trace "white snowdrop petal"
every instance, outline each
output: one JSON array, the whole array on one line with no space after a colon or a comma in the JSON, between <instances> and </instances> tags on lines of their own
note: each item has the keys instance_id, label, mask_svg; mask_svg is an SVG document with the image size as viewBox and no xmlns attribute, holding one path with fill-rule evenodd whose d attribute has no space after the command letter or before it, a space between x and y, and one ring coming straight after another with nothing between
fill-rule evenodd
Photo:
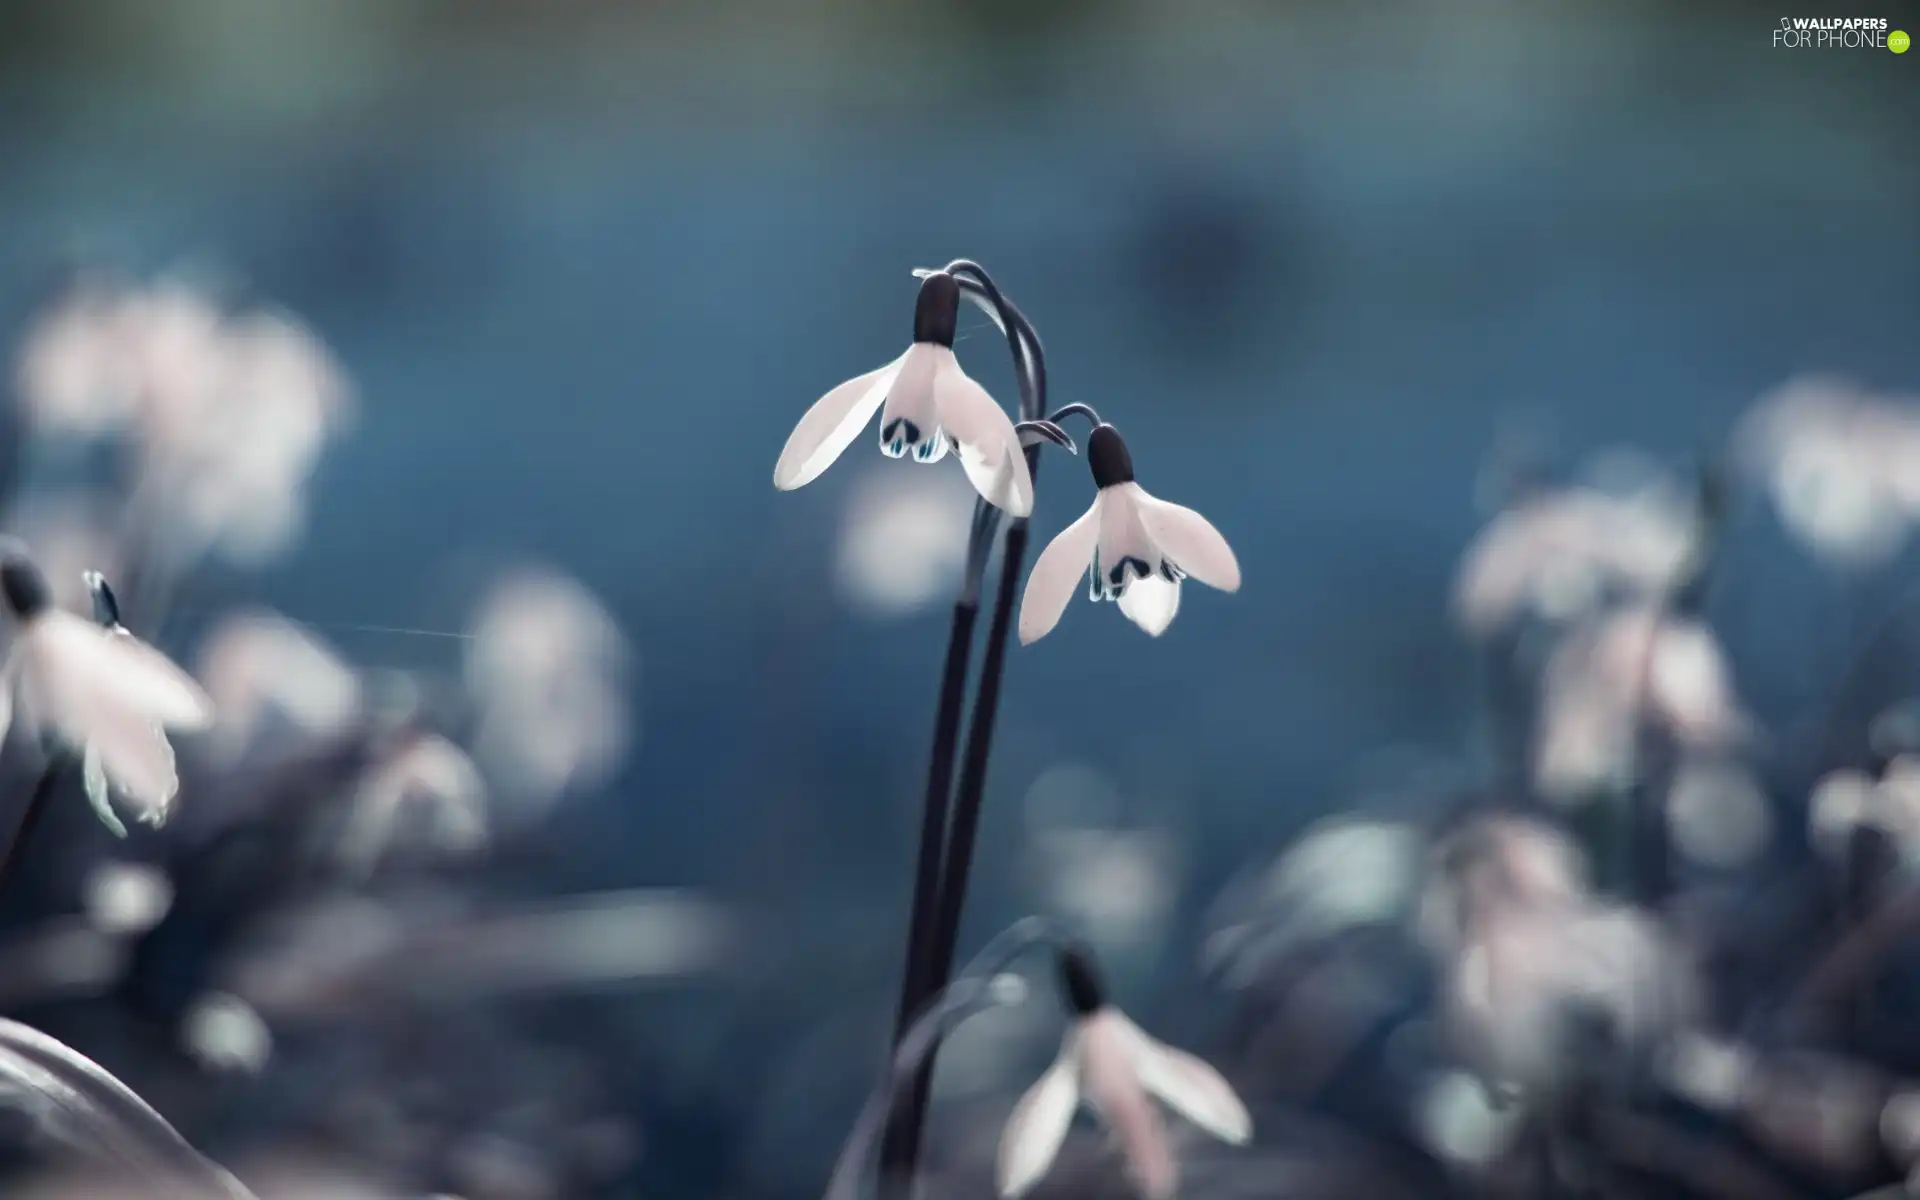
<instances>
[{"instance_id":1,"label":"white snowdrop petal","mask_svg":"<svg viewBox=\"0 0 1920 1200\"><path fill-rule=\"evenodd\" d=\"M1164 555L1183 571L1203 583L1227 592L1237 591L1241 582L1240 568L1234 553L1223 536L1197 511L1153 497L1135 484L1133 488L1136 506L1146 531Z\"/></svg>"},{"instance_id":2,"label":"white snowdrop petal","mask_svg":"<svg viewBox=\"0 0 1920 1200\"><path fill-rule=\"evenodd\" d=\"M193 677L157 650L129 634L105 631L83 618L58 610L40 614L28 635L39 671L39 687L48 691L74 690L112 695L119 705L142 712L164 725L185 730L206 729L214 716L211 701Z\"/></svg>"},{"instance_id":3,"label":"white snowdrop petal","mask_svg":"<svg viewBox=\"0 0 1920 1200\"><path fill-rule=\"evenodd\" d=\"M1178 610L1181 584L1156 576L1133 580L1118 602L1119 610L1150 636L1159 636L1169 627Z\"/></svg>"},{"instance_id":4,"label":"white snowdrop petal","mask_svg":"<svg viewBox=\"0 0 1920 1200\"><path fill-rule=\"evenodd\" d=\"M161 728L134 711L102 707L93 711L87 718L91 736L86 740L90 752L97 752L105 776L138 811L139 820L155 826L164 823L179 787L174 754Z\"/></svg>"},{"instance_id":5,"label":"white snowdrop petal","mask_svg":"<svg viewBox=\"0 0 1920 1200\"><path fill-rule=\"evenodd\" d=\"M1156 574L1161 566L1161 556L1140 519L1138 502L1139 488L1127 485L1119 485L1102 489L1100 496L1101 520L1096 552L1096 585L1110 595L1130 578L1135 579ZM1114 575L1115 567L1125 568L1118 579Z\"/></svg>"},{"instance_id":6,"label":"white snowdrop petal","mask_svg":"<svg viewBox=\"0 0 1920 1200\"><path fill-rule=\"evenodd\" d=\"M98 819L117 837L124 838L127 834L126 828L112 808L110 800L110 788L98 751L90 745L83 755L82 775L84 792Z\"/></svg>"},{"instance_id":7,"label":"white snowdrop petal","mask_svg":"<svg viewBox=\"0 0 1920 1200\"><path fill-rule=\"evenodd\" d=\"M214 709L210 698L191 675L153 647L129 634L119 634L106 639L111 655L119 661L118 669L123 676L123 685L162 725L182 731L198 731L211 727L214 717Z\"/></svg>"},{"instance_id":8,"label":"white snowdrop petal","mask_svg":"<svg viewBox=\"0 0 1920 1200\"><path fill-rule=\"evenodd\" d=\"M916 343L903 356L901 367L885 399L879 426L881 450L889 457L903 457L911 454L923 462L945 454L935 393L935 382L944 354L949 361L952 353L930 344Z\"/></svg>"},{"instance_id":9,"label":"white snowdrop petal","mask_svg":"<svg viewBox=\"0 0 1920 1200\"><path fill-rule=\"evenodd\" d=\"M903 361L904 357L838 385L818 400L803 416L789 438L774 469L774 486L781 490L794 490L817 478L844 452L886 399L888 390Z\"/></svg>"},{"instance_id":10,"label":"white snowdrop petal","mask_svg":"<svg viewBox=\"0 0 1920 1200\"><path fill-rule=\"evenodd\" d=\"M1135 1063L1142 1084L1185 1118L1220 1140L1237 1145L1246 1143L1252 1135L1251 1115L1229 1084L1213 1067L1197 1057L1154 1040L1136 1029L1138 1040Z\"/></svg>"},{"instance_id":11,"label":"white snowdrop petal","mask_svg":"<svg viewBox=\"0 0 1920 1200\"><path fill-rule=\"evenodd\" d=\"M1152 1105L1136 1073L1133 1043L1123 1019L1110 1011L1086 1019L1081 1040L1082 1077L1087 1098L1116 1137L1136 1184L1149 1200L1170 1200L1177 1187L1177 1169L1160 1115Z\"/></svg>"},{"instance_id":12,"label":"white snowdrop petal","mask_svg":"<svg viewBox=\"0 0 1920 1200\"><path fill-rule=\"evenodd\" d=\"M1055 537L1033 563L1022 598L1018 626L1021 644L1030 644L1046 634L1056 625L1076 590L1092 558L1100 528L1101 495L1097 495L1089 510Z\"/></svg>"},{"instance_id":13,"label":"white snowdrop petal","mask_svg":"<svg viewBox=\"0 0 1920 1200\"><path fill-rule=\"evenodd\" d=\"M957 446L962 468L984 499L1017 518L1031 515L1034 501L1033 484L1016 430L1010 417L982 386L967 376L950 350L941 349L934 380L934 395L940 423Z\"/></svg>"},{"instance_id":14,"label":"white snowdrop petal","mask_svg":"<svg viewBox=\"0 0 1920 1200\"><path fill-rule=\"evenodd\" d=\"M997 1165L997 1183L1000 1195L1011 1200L1023 1195L1042 1179L1055 1159L1069 1129L1079 1099L1073 1059L1069 1050L1024 1094L1011 1113L1001 1139Z\"/></svg>"}]
</instances>

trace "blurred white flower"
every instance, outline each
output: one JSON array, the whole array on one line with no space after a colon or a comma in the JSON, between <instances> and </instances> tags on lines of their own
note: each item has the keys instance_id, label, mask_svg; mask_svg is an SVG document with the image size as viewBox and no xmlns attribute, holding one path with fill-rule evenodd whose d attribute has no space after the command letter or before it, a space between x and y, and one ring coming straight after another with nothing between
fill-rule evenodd
<instances>
[{"instance_id":1,"label":"blurred white flower","mask_svg":"<svg viewBox=\"0 0 1920 1200\"><path fill-rule=\"evenodd\" d=\"M1553 654L1545 672L1534 755L1535 785L1545 796L1565 803L1630 782L1636 768L1636 744L1642 721L1665 731L1687 749L1720 750L1744 737L1752 725L1740 708L1727 663L1711 630L1703 624L1644 605L1615 610L1567 633Z\"/></svg>"},{"instance_id":2,"label":"blurred white flower","mask_svg":"<svg viewBox=\"0 0 1920 1200\"><path fill-rule=\"evenodd\" d=\"M85 438L116 431L134 415L137 397L130 378L134 358L127 335L127 296L118 286L101 280L84 280L34 321L22 344L15 372L19 395L36 430Z\"/></svg>"},{"instance_id":3,"label":"blurred white flower","mask_svg":"<svg viewBox=\"0 0 1920 1200\"><path fill-rule=\"evenodd\" d=\"M838 563L839 590L856 606L872 616L890 617L908 614L952 591L960 581L969 543L969 514L974 504L971 493L945 473L874 473L865 478L851 496L841 530Z\"/></svg>"},{"instance_id":4,"label":"blurred white flower","mask_svg":"<svg viewBox=\"0 0 1920 1200\"><path fill-rule=\"evenodd\" d=\"M1241 582L1240 566L1225 538L1198 512L1151 496L1135 480L1130 454L1119 434L1110 424L1097 425L1087 442L1087 459L1098 492L1089 511L1056 536L1033 563L1021 602L1018 631L1022 644L1031 644L1056 626L1083 573L1090 579L1090 599L1117 601L1120 611L1149 635L1158 637L1170 624L1179 608L1181 580L1190 577L1225 592L1237 592Z\"/></svg>"},{"instance_id":5,"label":"blurred white flower","mask_svg":"<svg viewBox=\"0 0 1920 1200\"><path fill-rule=\"evenodd\" d=\"M162 410L151 410L147 447L148 486L180 528L186 555L213 548L244 564L261 562L284 547L304 520L304 485L326 440L350 415L349 391L344 377L315 336L286 316L255 311L232 320L219 329L216 372L204 393Z\"/></svg>"},{"instance_id":6,"label":"blurred white flower","mask_svg":"<svg viewBox=\"0 0 1920 1200\"><path fill-rule=\"evenodd\" d=\"M47 582L37 567L22 556L10 555L0 565L0 595L17 628L0 685L0 732L12 719L16 708L36 733L51 733L84 755L87 790L103 820L118 831L118 822L103 802L107 784L134 804L142 821L156 825L165 821L178 788L174 754L165 730L195 731L207 728L214 716L210 700L191 677L156 650L121 628L109 629L54 607Z\"/></svg>"},{"instance_id":7,"label":"blurred white flower","mask_svg":"<svg viewBox=\"0 0 1920 1200\"><path fill-rule=\"evenodd\" d=\"M834 387L808 410L789 438L774 469L774 485L781 490L797 489L823 474L881 409L880 442L883 453L896 458L910 454L917 462L934 463L953 448L969 481L986 501L1019 518L1031 514L1034 488L1021 444L1011 419L982 387L965 374L953 352L960 293L958 282L944 271L924 276L916 304L913 344L898 360Z\"/></svg>"},{"instance_id":8,"label":"blurred white flower","mask_svg":"<svg viewBox=\"0 0 1920 1200\"><path fill-rule=\"evenodd\" d=\"M1745 467L1768 488L1778 515L1788 531L1815 554L1836 567L1861 568L1884 562L1900 549L1920 511L1920 406L1872 395L1854 384L1831 378L1810 377L1793 380L1760 398L1736 435Z\"/></svg>"},{"instance_id":9,"label":"blurred white flower","mask_svg":"<svg viewBox=\"0 0 1920 1200\"><path fill-rule=\"evenodd\" d=\"M1465 948L1450 964L1445 1014L1453 1046L1491 1088L1528 1095L1555 1090L1578 1055L1621 1052L1636 1046L1648 1046L1691 1016L1694 992L1687 967L1656 921L1633 910L1590 904L1503 904L1483 906L1471 920ZM1596 1018L1608 1043L1602 1046L1582 1046L1577 1037Z\"/></svg>"},{"instance_id":10,"label":"blurred white flower","mask_svg":"<svg viewBox=\"0 0 1920 1200\"><path fill-rule=\"evenodd\" d=\"M627 751L632 719L629 702L631 658L625 637L603 605L579 583L548 571L526 568L507 576L488 593L471 624L465 677L480 714L474 751L492 775L506 783L521 800L536 810L565 788L600 783L616 769Z\"/></svg>"},{"instance_id":11,"label":"blurred white flower","mask_svg":"<svg viewBox=\"0 0 1920 1200\"><path fill-rule=\"evenodd\" d=\"M1666 591L1689 565L1697 547L1697 518L1692 509L1659 487L1647 487L1628 495L1616 495L1584 486L1535 494L1496 516L1467 550L1455 581L1454 608L1457 619L1473 634L1490 634L1528 611L1555 621L1577 617L1613 593L1642 597Z\"/></svg>"},{"instance_id":12,"label":"blurred white flower","mask_svg":"<svg viewBox=\"0 0 1920 1200\"><path fill-rule=\"evenodd\" d=\"M1680 1095L1710 1112L1729 1112L1738 1108L1756 1071L1755 1055L1748 1048L1737 1043L1725 1042L1697 1033L1683 1033L1673 1038L1659 1064L1663 1080Z\"/></svg>"},{"instance_id":13,"label":"blurred white flower","mask_svg":"<svg viewBox=\"0 0 1920 1200\"><path fill-rule=\"evenodd\" d=\"M450 854L471 853L485 846L489 840L485 782L464 751L439 735L403 732L395 746L382 755L362 779L339 851L348 869L369 874L396 835L403 808L423 810L427 819L427 836L436 850Z\"/></svg>"},{"instance_id":14,"label":"blurred white flower","mask_svg":"<svg viewBox=\"0 0 1920 1200\"><path fill-rule=\"evenodd\" d=\"M1585 861L1569 837L1538 820L1510 814L1479 815L1439 841L1434 848L1417 915L1419 939L1433 953L1447 959L1462 953L1478 914L1514 905L1552 909L1583 906L1591 896Z\"/></svg>"},{"instance_id":15,"label":"blurred white flower","mask_svg":"<svg viewBox=\"0 0 1920 1200\"><path fill-rule=\"evenodd\" d=\"M273 1037L265 1022L253 1008L238 997L224 993L209 993L198 998L190 1005L183 1019L180 1036L183 1047L195 1060L211 1070L256 1074L265 1068L273 1050Z\"/></svg>"},{"instance_id":16,"label":"blurred white flower","mask_svg":"<svg viewBox=\"0 0 1920 1200\"><path fill-rule=\"evenodd\" d=\"M362 688L358 676L314 633L273 613L258 610L225 617L201 648L197 676L211 697L220 718L209 740L212 753L229 764L253 747L274 719L284 720L305 737L326 738L347 730L362 710Z\"/></svg>"},{"instance_id":17,"label":"blurred white flower","mask_svg":"<svg viewBox=\"0 0 1920 1200\"><path fill-rule=\"evenodd\" d=\"M1511 1143L1521 1125L1521 1113L1511 1105L1500 1106L1476 1077L1464 1072L1448 1071L1431 1080L1419 1095L1414 1116L1424 1143L1444 1160L1465 1167L1479 1166L1495 1160Z\"/></svg>"},{"instance_id":18,"label":"blurred white flower","mask_svg":"<svg viewBox=\"0 0 1920 1200\"><path fill-rule=\"evenodd\" d=\"M1750 863L1766 849L1772 832L1772 818L1765 793L1751 770L1739 763L1714 757L1690 756L1680 765L1669 787L1665 814L1675 847L1691 861L1708 867L1733 868Z\"/></svg>"},{"instance_id":19,"label":"blurred white flower","mask_svg":"<svg viewBox=\"0 0 1920 1200\"><path fill-rule=\"evenodd\" d=\"M89 871L84 886L84 908L93 927L100 932L112 935L138 934L159 925L172 905L174 893L171 881L165 872L153 866L129 863L103 862Z\"/></svg>"},{"instance_id":20,"label":"blurred white flower","mask_svg":"<svg viewBox=\"0 0 1920 1200\"><path fill-rule=\"evenodd\" d=\"M1011 1200L1031 1190L1052 1166L1083 1097L1113 1133L1135 1181L1148 1200L1170 1200L1177 1188L1178 1169L1161 1117L1148 1097L1153 1094L1212 1136L1238 1146L1251 1139L1252 1121L1243 1103L1216 1070L1198 1058L1155 1041L1108 1003L1096 969L1086 954L1068 948L1059 954L1063 988L1073 1019L1055 1063L1018 1101L1003 1132L997 1166L997 1185L1001 1196Z\"/></svg>"},{"instance_id":21,"label":"blurred white flower","mask_svg":"<svg viewBox=\"0 0 1920 1200\"><path fill-rule=\"evenodd\" d=\"M1815 845L1831 862L1844 863L1853 829L1864 825L1881 831L1894 843L1909 866L1920 865L1920 756L1902 755L1892 758L1878 780L1858 770L1844 769L1831 772L1818 782L1809 803L1810 835Z\"/></svg>"}]
</instances>

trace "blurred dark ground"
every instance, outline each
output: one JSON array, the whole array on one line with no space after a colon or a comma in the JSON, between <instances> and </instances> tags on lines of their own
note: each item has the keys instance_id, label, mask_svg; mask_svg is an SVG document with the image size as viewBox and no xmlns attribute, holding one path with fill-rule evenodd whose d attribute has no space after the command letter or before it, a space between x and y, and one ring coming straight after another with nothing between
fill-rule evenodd
<instances>
[{"instance_id":1,"label":"blurred dark ground","mask_svg":"<svg viewBox=\"0 0 1920 1200\"><path fill-rule=\"evenodd\" d=\"M436 667L457 651L440 641L333 627L458 628L480 572L531 555L595 588L632 636L640 660L638 747L618 784L563 806L534 856L507 860L472 885L537 893L640 886L696 888L746 915L752 959L729 977L538 1005L512 1016L616 1068L612 1103L645 1131L633 1195L804 1195L817 1187L875 1063L894 983L945 602L870 620L835 595L833 541L861 473L911 469L856 450L808 490L778 495L767 474L792 421L829 385L898 352L916 267L964 255L988 264L1046 337L1056 401L1088 400L1126 429L1147 487L1208 513L1239 549L1247 584L1235 599L1198 591L1158 643L1085 604L1011 663L967 944L1050 900L1023 851L1034 780L1074 763L1097 779L1094 821L1165 834L1179 849L1160 934L1116 970L1131 1009L1174 1031L1203 1027L1193 922L1230 875L1351 794L1397 748L1458 760L1474 728L1474 665L1445 614L1455 558L1482 520L1473 485L1501 445L1559 464L1625 442L1679 467L1718 440L1758 392L1799 371L1838 370L1890 391L1920 387L1912 351L1920 317L1920 57L1770 49L1777 13L1742 4L949 3L519 3L11 2L0 17L0 299L22 316L59 269L97 259L147 270L199 262L311 321L356 379L362 418L321 464L300 549L260 576L220 579L157 640L183 653L222 602L254 599L316 626L360 663ZM1757 512L1713 608L1752 704L1787 727L1820 706L1845 660L1846 631L1901 588L1902 570L1845 591L1793 562ZM216 1155L298 1112L299 1077L153 1096ZM30 1016L142 1085L141 1026L105 1001ZM1056 456L1041 474L1037 534L1050 538L1090 497L1078 465ZM960 353L998 395L1011 392L1002 345L975 313ZM46 880L8 919L56 911L63 892Z\"/></svg>"}]
</instances>

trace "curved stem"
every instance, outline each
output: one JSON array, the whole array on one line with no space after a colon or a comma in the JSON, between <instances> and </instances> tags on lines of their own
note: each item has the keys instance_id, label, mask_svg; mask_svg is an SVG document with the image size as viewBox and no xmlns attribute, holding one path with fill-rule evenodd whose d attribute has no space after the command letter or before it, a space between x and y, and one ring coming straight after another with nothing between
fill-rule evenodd
<instances>
[{"instance_id":1,"label":"curved stem","mask_svg":"<svg viewBox=\"0 0 1920 1200\"><path fill-rule=\"evenodd\" d=\"M1043 349L1035 328L1015 304L1006 298L983 267L971 260L955 259L944 269L962 281L963 289L969 280L976 284L995 308L1011 342L1025 341L1025 370L1021 383L1022 394L1020 412L1023 421L1039 419L1044 411L1047 386ZM1022 360L1021 349L1015 344L1016 364Z\"/></svg>"},{"instance_id":2,"label":"curved stem","mask_svg":"<svg viewBox=\"0 0 1920 1200\"><path fill-rule=\"evenodd\" d=\"M979 688L969 726L943 866L927 959L929 991L938 991L948 979L963 913L982 806L983 794L1016 595L1027 543L1028 526L1024 518L1011 522L1006 537L999 582ZM899 1117L901 1143L892 1174L904 1183L911 1180L918 1155L935 1057L931 1055L918 1069ZM1037 466L1038 448L1027 449L1030 470Z\"/></svg>"},{"instance_id":3,"label":"curved stem","mask_svg":"<svg viewBox=\"0 0 1920 1200\"><path fill-rule=\"evenodd\" d=\"M957 603L923 811L905 970L896 1021L897 1040L909 1033L908 1017L947 986L971 860L1014 603L1027 542L1027 521L1022 517L1009 522L985 661L969 727L959 787L961 799L949 822L952 747L957 735L967 651L955 647L972 632L972 620L1001 512L984 502L977 504L961 595ZM1027 421L1040 420L1046 404L1045 352L1030 322L977 263L962 258L946 267L969 297L985 301L1008 340L1020 391L1020 417ZM930 1060L918 1066L907 1102L889 1127L882 1153L882 1176L911 1181L917 1159L932 1065ZM1030 477L1038 478L1039 446L1029 445L1023 451Z\"/></svg>"},{"instance_id":4,"label":"curved stem","mask_svg":"<svg viewBox=\"0 0 1920 1200\"><path fill-rule=\"evenodd\" d=\"M1058 944L1065 939L1054 923L1042 917L1027 917L1004 930L979 952L961 975L938 999L919 1013L897 1041L889 1069L870 1094L839 1157L826 1190L827 1200L853 1200L882 1128L901 1086L914 1076L943 1039L967 1018L1000 1004L1019 1002L1000 998L994 992L995 979L1032 946L1048 942Z\"/></svg>"},{"instance_id":5,"label":"curved stem","mask_svg":"<svg viewBox=\"0 0 1920 1200\"><path fill-rule=\"evenodd\" d=\"M1096 410L1090 405L1078 401L1066 405L1049 415L1047 420L1056 424L1071 416L1082 416L1091 424L1097 426L1105 423Z\"/></svg>"}]
</instances>

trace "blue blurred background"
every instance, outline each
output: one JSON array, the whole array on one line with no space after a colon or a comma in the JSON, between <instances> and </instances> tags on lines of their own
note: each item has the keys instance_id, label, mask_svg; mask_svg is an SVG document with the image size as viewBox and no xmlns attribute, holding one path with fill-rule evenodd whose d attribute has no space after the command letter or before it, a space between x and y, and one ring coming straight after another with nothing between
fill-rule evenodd
<instances>
[{"instance_id":1,"label":"blue blurred background","mask_svg":"<svg viewBox=\"0 0 1920 1200\"><path fill-rule=\"evenodd\" d=\"M1679 468L1720 441L1757 393L1800 371L1840 370L1880 389L1920 390L1913 331L1920 328L1920 56L1771 48L1778 13L1738 3L1369 4L1028 0L649 3L185 0L13 1L0 27L0 296L15 334L51 279L80 262L192 272L297 311L330 345L358 390L358 426L322 460L298 551L176 613L161 642L184 655L217 605L247 598L313 626L361 664L447 668L458 643L356 627L458 630L487 569L531 557L575 575L604 599L637 650L636 746L619 778L553 813L538 856L473 884L533 891L692 888L741 912L753 951L725 977L605 995L558 1018L592 1055L615 1055L617 1105L644 1133L631 1194L781 1196L815 1192L878 1060L895 978L953 562L872 598L850 544L866 489L917 485L926 468L880 459L867 436L815 485L781 495L768 475L792 423L829 386L900 352L918 267L964 255L985 262L1046 338L1055 402L1090 401L1127 432L1144 486L1208 514L1238 549L1247 582L1234 598L1191 587L1181 617L1158 642L1080 600L1051 637L1012 656L964 951L1022 912L1066 909L1034 831L1073 825L1152 838L1139 876L1096 884L1146 905L1158 924L1112 949L1129 1007L1177 1032L1205 1023L1193 962L1200 913L1232 875L1354 792L1398 751L1464 763L1475 727L1475 660L1447 620L1454 562L1483 519L1475 481L1508 458L1562 465L1625 442ZM1039 477L1036 535L1051 538L1092 498L1081 464L1052 454ZM1831 599L1807 583L1724 631L1735 653ZM208 1125L236 1144L297 1105L266 1079ZM1785 710L1825 685L1791 649L1753 668L1766 704ZM958 349L968 368L1010 403L1004 342L969 309ZM98 1014L68 1016L70 1039L135 1076L134 1053L85 1036ZM965 490L929 502L964 526ZM1920 27L1920 8L1900 1L1892 24Z\"/></svg>"}]
</instances>

